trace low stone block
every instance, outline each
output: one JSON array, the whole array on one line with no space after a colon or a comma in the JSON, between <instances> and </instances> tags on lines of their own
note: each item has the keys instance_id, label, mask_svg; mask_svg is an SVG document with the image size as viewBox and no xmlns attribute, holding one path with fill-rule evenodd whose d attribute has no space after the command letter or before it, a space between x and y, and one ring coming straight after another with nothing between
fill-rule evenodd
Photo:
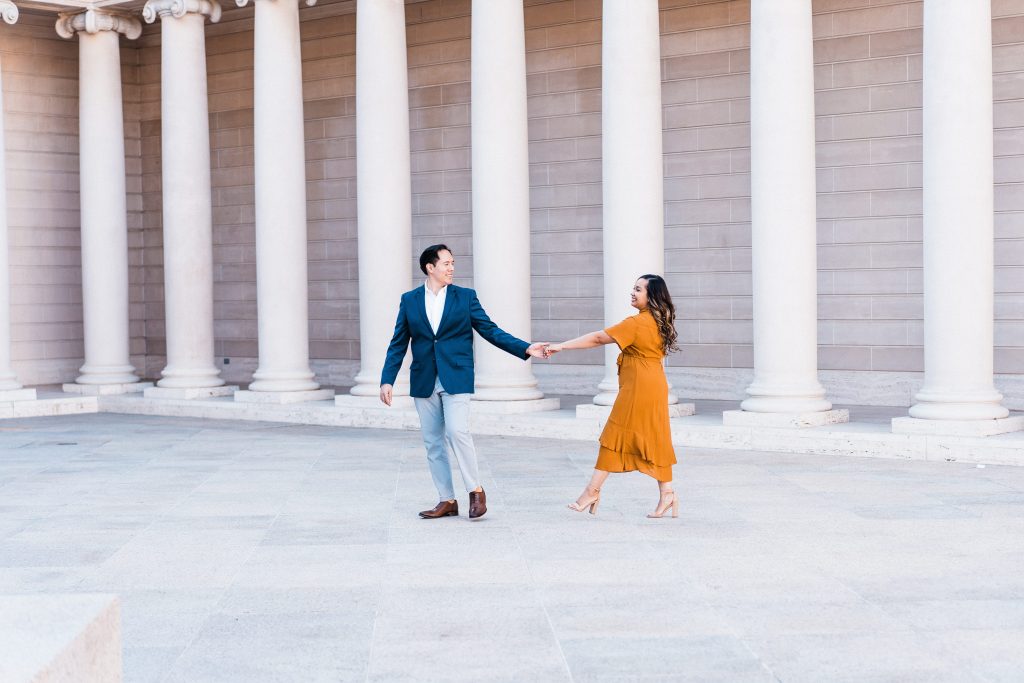
<instances>
[{"instance_id":1,"label":"low stone block","mask_svg":"<svg viewBox=\"0 0 1024 683\"><path fill-rule=\"evenodd\" d=\"M723 426L751 427L788 428L801 428L816 427L849 422L849 412L846 408L826 411L799 413L762 413L739 410L723 411Z\"/></svg>"},{"instance_id":2,"label":"low stone block","mask_svg":"<svg viewBox=\"0 0 1024 683\"><path fill-rule=\"evenodd\" d=\"M390 407L382 403L379 397L355 396L350 394L336 395L334 399L336 407L364 410L369 409L394 410L415 410L415 405L412 396L393 396L392 403Z\"/></svg>"},{"instance_id":3,"label":"low stone block","mask_svg":"<svg viewBox=\"0 0 1024 683\"><path fill-rule=\"evenodd\" d=\"M148 399L183 400L230 396L240 389L237 385L223 385L223 386L199 388L171 388L158 386L147 388L144 392L144 397Z\"/></svg>"},{"instance_id":4,"label":"low stone block","mask_svg":"<svg viewBox=\"0 0 1024 683\"><path fill-rule=\"evenodd\" d=\"M1024 416L1012 415L1006 418L991 420L932 420L915 418L907 416L892 418L892 433L910 434L970 436L982 437L1002 434L1024 430Z\"/></svg>"},{"instance_id":5,"label":"low stone block","mask_svg":"<svg viewBox=\"0 0 1024 683\"><path fill-rule=\"evenodd\" d=\"M556 398L543 398L537 399L514 401L497 401L475 400L471 401L471 413L478 414L501 415L521 414L548 411L555 411L560 409L560 400Z\"/></svg>"},{"instance_id":6,"label":"low stone block","mask_svg":"<svg viewBox=\"0 0 1024 683\"><path fill-rule=\"evenodd\" d=\"M10 402L36 400L37 397L36 390L31 388L23 388L14 390L0 391L0 402Z\"/></svg>"},{"instance_id":7,"label":"low stone block","mask_svg":"<svg viewBox=\"0 0 1024 683\"><path fill-rule=\"evenodd\" d=\"M612 407L599 405L589 403L576 405L576 418L597 419L601 421L606 421L610 414ZM668 405L669 418L675 418L691 416L695 414L695 405L692 403L677 403Z\"/></svg>"},{"instance_id":8,"label":"low stone block","mask_svg":"<svg viewBox=\"0 0 1024 683\"><path fill-rule=\"evenodd\" d=\"M263 392L244 390L234 392L234 401L245 403L274 404L280 405L296 403L331 400L335 395L334 389L318 389L307 391L279 392Z\"/></svg>"},{"instance_id":9,"label":"low stone block","mask_svg":"<svg viewBox=\"0 0 1024 683\"><path fill-rule=\"evenodd\" d=\"M145 382L139 382L135 383L100 385L94 385L71 383L66 383L62 385L62 390L66 393L71 393L90 396L111 395L131 393L140 393L154 386L153 383Z\"/></svg>"},{"instance_id":10,"label":"low stone block","mask_svg":"<svg viewBox=\"0 0 1024 683\"><path fill-rule=\"evenodd\" d=\"M119 601L114 595L71 594L0 596L0 680L10 683L116 683L122 681L123 669Z\"/></svg>"},{"instance_id":11,"label":"low stone block","mask_svg":"<svg viewBox=\"0 0 1024 683\"><path fill-rule=\"evenodd\" d=\"M17 418L95 413L99 411L98 396L75 396L63 397L53 398L48 397L31 400L0 402L0 418Z\"/></svg>"}]
</instances>

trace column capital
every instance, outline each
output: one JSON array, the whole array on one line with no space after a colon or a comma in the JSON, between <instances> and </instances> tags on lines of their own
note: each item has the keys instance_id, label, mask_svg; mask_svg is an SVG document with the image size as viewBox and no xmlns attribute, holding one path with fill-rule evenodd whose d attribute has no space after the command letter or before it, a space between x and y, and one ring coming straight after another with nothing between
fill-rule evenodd
<instances>
[{"instance_id":1,"label":"column capital","mask_svg":"<svg viewBox=\"0 0 1024 683\"><path fill-rule=\"evenodd\" d=\"M91 7L83 11L71 13L59 13L56 25L56 31L62 38L69 39L82 32L93 34L105 31L112 31L123 34L130 39L137 39L142 33L141 23L133 17L96 8Z\"/></svg>"},{"instance_id":2,"label":"column capital","mask_svg":"<svg viewBox=\"0 0 1024 683\"><path fill-rule=\"evenodd\" d=\"M235 0L235 4L239 7L244 7L249 4L250 0ZM318 0L298 0L300 1L304 1L307 6L314 6ZM256 0L251 0L254 2ZM263 1L269 1L265 0Z\"/></svg>"},{"instance_id":3,"label":"column capital","mask_svg":"<svg viewBox=\"0 0 1024 683\"><path fill-rule=\"evenodd\" d=\"M14 24L17 20L19 16L19 9L9 0L0 0L0 16L5 23Z\"/></svg>"},{"instance_id":4,"label":"column capital","mask_svg":"<svg viewBox=\"0 0 1024 683\"><path fill-rule=\"evenodd\" d=\"M143 9L143 17L146 23L153 23L158 17L163 18L170 16L179 19L189 13L194 13L204 15L210 18L211 23L217 23L221 17L222 10L218 0L148 0Z\"/></svg>"}]
</instances>

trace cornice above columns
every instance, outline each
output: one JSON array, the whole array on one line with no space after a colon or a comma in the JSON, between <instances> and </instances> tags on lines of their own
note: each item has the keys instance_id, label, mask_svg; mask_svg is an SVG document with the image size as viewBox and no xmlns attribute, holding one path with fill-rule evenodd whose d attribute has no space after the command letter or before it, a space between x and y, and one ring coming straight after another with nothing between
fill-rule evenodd
<instances>
[{"instance_id":1,"label":"cornice above columns","mask_svg":"<svg viewBox=\"0 0 1024 683\"><path fill-rule=\"evenodd\" d=\"M239 7L244 7L249 4L250 0L235 0L235 4ZM317 0L303 0L307 6L313 6L316 4ZM252 1L255 2L255 0ZM263 1L269 1L265 0Z\"/></svg>"},{"instance_id":2,"label":"cornice above columns","mask_svg":"<svg viewBox=\"0 0 1024 683\"><path fill-rule=\"evenodd\" d=\"M221 17L222 9L217 0L147 0L143 10L143 17L146 23L153 23L158 17L163 18L168 16L180 18L189 13L194 13L204 15L210 18L211 23L217 23Z\"/></svg>"},{"instance_id":3,"label":"cornice above columns","mask_svg":"<svg viewBox=\"0 0 1024 683\"><path fill-rule=\"evenodd\" d=\"M136 39L141 35L142 29L141 23L133 17L95 8L89 8L82 12L72 13L60 13L56 25L56 31L62 38L69 39L82 32L93 34L105 31L112 31L120 33L131 39Z\"/></svg>"},{"instance_id":4,"label":"cornice above columns","mask_svg":"<svg viewBox=\"0 0 1024 683\"><path fill-rule=\"evenodd\" d=\"M19 10L13 3L8 0L0 0L0 16L5 23L14 24L17 20L19 16Z\"/></svg>"}]
</instances>

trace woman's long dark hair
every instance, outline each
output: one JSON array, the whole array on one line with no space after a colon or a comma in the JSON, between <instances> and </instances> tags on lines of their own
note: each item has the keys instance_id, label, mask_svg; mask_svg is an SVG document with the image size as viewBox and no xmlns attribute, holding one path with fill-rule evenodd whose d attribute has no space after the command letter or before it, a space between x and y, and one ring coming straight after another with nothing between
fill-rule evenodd
<instances>
[{"instance_id":1,"label":"woman's long dark hair","mask_svg":"<svg viewBox=\"0 0 1024 683\"><path fill-rule=\"evenodd\" d=\"M665 281L662 277L654 274L646 274L639 277L647 282L648 308L657 324L663 343L664 354L680 351L677 342L677 333L674 325L675 319L675 308Z\"/></svg>"}]
</instances>

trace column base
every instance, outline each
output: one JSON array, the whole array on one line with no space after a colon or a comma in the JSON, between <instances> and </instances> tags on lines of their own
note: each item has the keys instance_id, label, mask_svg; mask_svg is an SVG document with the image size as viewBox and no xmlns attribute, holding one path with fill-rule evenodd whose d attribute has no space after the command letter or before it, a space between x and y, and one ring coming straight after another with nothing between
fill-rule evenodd
<instances>
[{"instance_id":1,"label":"column base","mask_svg":"<svg viewBox=\"0 0 1024 683\"><path fill-rule=\"evenodd\" d=\"M1011 416L1006 418L987 420L935 420L910 417L900 417L892 419L892 432L906 434L947 435L983 437L1019 431L1024 430L1024 415Z\"/></svg>"},{"instance_id":2,"label":"column base","mask_svg":"<svg viewBox=\"0 0 1024 683\"><path fill-rule=\"evenodd\" d=\"M611 407L614 403L618 395L618 390L602 390L599 385L599 392L592 400L593 405L605 407ZM670 391L668 397L668 405L675 405L679 403L678 397Z\"/></svg>"},{"instance_id":3,"label":"column base","mask_svg":"<svg viewBox=\"0 0 1024 683\"><path fill-rule=\"evenodd\" d=\"M36 390L32 388L23 388L12 390L0 391L0 402L11 402L36 400L37 396Z\"/></svg>"},{"instance_id":4,"label":"column base","mask_svg":"<svg viewBox=\"0 0 1024 683\"><path fill-rule=\"evenodd\" d=\"M791 413L767 413L742 410L723 411L723 426L759 427L778 428L786 429L816 427L849 422L849 411L844 408L824 411Z\"/></svg>"},{"instance_id":5,"label":"column base","mask_svg":"<svg viewBox=\"0 0 1024 683\"><path fill-rule=\"evenodd\" d=\"M176 373L170 374L165 369L161 379L156 382L157 388L174 389L219 388L226 384L219 376L219 371L215 371L211 373L199 373L187 375Z\"/></svg>"},{"instance_id":6,"label":"column base","mask_svg":"<svg viewBox=\"0 0 1024 683\"><path fill-rule=\"evenodd\" d=\"M1005 418L1009 416L1009 410L1001 405L1002 395L994 391L994 396L984 396L981 400L961 401L935 401L922 399L922 391L915 397L916 403L909 408L908 413L910 417L931 421L948 421L952 422L967 421L991 421Z\"/></svg>"},{"instance_id":7,"label":"column base","mask_svg":"<svg viewBox=\"0 0 1024 683\"><path fill-rule=\"evenodd\" d=\"M593 404L580 404L576 406L576 418L607 420L612 408L611 406ZM667 405L670 419L691 416L695 414L695 405L692 403L676 403Z\"/></svg>"},{"instance_id":8,"label":"column base","mask_svg":"<svg viewBox=\"0 0 1024 683\"><path fill-rule=\"evenodd\" d=\"M560 399L554 398L538 398L527 400L472 400L470 406L471 414L509 415L559 410L560 406Z\"/></svg>"},{"instance_id":9,"label":"column base","mask_svg":"<svg viewBox=\"0 0 1024 683\"><path fill-rule=\"evenodd\" d=\"M262 393L295 393L319 390L320 385L314 381L312 372L268 372L257 369L249 386L249 390Z\"/></svg>"},{"instance_id":10,"label":"column base","mask_svg":"<svg viewBox=\"0 0 1024 683\"><path fill-rule=\"evenodd\" d=\"M92 396L126 394L129 393L140 393L154 386L152 382L133 382L135 383L117 384L89 384L67 383L62 385L62 390L66 393L71 393Z\"/></svg>"},{"instance_id":11,"label":"column base","mask_svg":"<svg viewBox=\"0 0 1024 683\"><path fill-rule=\"evenodd\" d=\"M188 388L175 388L158 386L147 388L144 392L144 397L148 399L165 400L191 400L195 399L230 396L239 390L238 385L221 385L216 387Z\"/></svg>"},{"instance_id":12,"label":"column base","mask_svg":"<svg viewBox=\"0 0 1024 683\"><path fill-rule=\"evenodd\" d=\"M334 396L335 407L364 410L369 409L394 410L404 410L415 411L415 404L413 398L407 395L399 396L393 396L392 403L390 407L380 401L378 389L378 394L374 396L367 396L346 394Z\"/></svg>"},{"instance_id":13,"label":"column base","mask_svg":"<svg viewBox=\"0 0 1024 683\"><path fill-rule=\"evenodd\" d=\"M279 404L277 405L329 400L336 395L333 389L318 389L307 391L282 391L278 392L242 390L234 393L235 402L265 404Z\"/></svg>"}]
</instances>

